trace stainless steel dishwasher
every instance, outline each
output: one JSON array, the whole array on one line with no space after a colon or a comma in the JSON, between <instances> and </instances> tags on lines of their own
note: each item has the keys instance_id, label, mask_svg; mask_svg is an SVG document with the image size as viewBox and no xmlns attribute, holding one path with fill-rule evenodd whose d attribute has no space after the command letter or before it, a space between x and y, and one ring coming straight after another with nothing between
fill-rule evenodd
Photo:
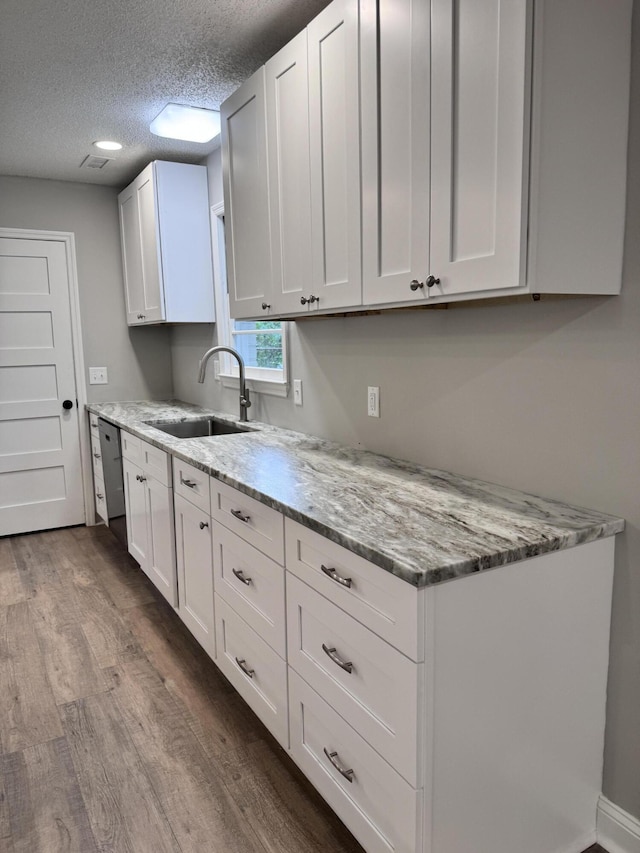
<instances>
[{"instance_id":1,"label":"stainless steel dishwasher","mask_svg":"<svg viewBox=\"0 0 640 853\"><path fill-rule=\"evenodd\" d=\"M124 493L122 458L120 434L119 428L99 417L98 422L99 436L104 477L105 499L109 528L127 550L127 534Z\"/></svg>"}]
</instances>

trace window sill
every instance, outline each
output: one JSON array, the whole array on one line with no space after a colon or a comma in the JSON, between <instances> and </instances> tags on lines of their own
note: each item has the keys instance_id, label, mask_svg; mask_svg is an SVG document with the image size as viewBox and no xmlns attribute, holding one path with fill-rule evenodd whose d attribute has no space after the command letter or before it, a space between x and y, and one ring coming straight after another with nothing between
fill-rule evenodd
<instances>
[{"instance_id":1,"label":"window sill","mask_svg":"<svg viewBox=\"0 0 640 853\"><path fill-rule=\"evenodd\" d=\"M270 381L247 378L246 382L249 389L257 393L286 398L289 392L289 383L285 381L283 382ZM225 388L239 389L239 377L220 373L219 378Z\"/></svg>"}]
</instances>

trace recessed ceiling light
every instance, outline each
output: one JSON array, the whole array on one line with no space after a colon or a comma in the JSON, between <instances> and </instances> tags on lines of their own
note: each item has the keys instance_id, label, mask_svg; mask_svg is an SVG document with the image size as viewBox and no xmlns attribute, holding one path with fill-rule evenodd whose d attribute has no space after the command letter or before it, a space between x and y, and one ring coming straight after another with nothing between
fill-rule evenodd
<instances>
[{"instance_id":1,"label":"recessed ceiling light","mask_svg":"<svg viewBox=\"0 0 640 853\"><path fill-rule=\"evenodd\" d=\"M150 131L155 135L169 138L201 143L210 142L220 131L220 116L218 111L184 105L169 103L150 124Z\"/></svg>"},{"instance_id":2,"label":"recessed ceiling light","mask_svg":"<svg viewBox=\"0 0 640 853\"><path fill-rule=\"evenodd\" d=\"M94 146L100 149L107 150L119 150L123 147L120 143L113 141L105 140L94 142Z\"/></svg>"}]
</instances>

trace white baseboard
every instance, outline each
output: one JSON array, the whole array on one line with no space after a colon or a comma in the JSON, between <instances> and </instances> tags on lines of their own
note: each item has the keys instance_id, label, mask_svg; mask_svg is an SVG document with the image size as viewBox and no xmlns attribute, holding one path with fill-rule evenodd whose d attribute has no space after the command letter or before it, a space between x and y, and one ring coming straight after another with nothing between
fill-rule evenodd
<instances>
[{"instance_id":1,"label":"white baseboard","mask_svg":"<svg viewBox=\"0 0 640 853\"><path fill-rule=\"evenodd\" d=\"M640 821L610 801L605 796L601 796L598 803L597 816L597 833L598 843L609 853L640 853Z\"/></svg>"}]
</instances>

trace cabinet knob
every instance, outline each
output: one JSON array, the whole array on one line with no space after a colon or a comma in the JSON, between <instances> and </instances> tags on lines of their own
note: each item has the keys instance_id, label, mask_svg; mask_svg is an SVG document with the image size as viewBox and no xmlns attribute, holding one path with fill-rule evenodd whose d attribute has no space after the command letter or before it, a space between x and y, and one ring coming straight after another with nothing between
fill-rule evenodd
<instances>
[{"instance_id":1,"label":"cabinet knob","mask_svg":"<svg viewBox=\"0 0 640 853\"><path fill-rule=\"evenodd\" d=\"M103 494L98 492L96 495L97 499L99 500L103 500L104 498Z\"/></svg>"},{"instance_id":2,"label":"cabinet knob","mask_svg":"<svg viewBox=\"0 0 640 853\"><path fill-rule=\"evenodd\" d=\"M137 315L137 319L143 320L147 316L144 314L140 313Z\"/></svg>"},{"instance_id":3,"label":"cabinet knob","mask_svg":"<svg viewBox=\"0 0 640 853\"><path fill-rule=\"evenodd\" d=\"M435 285L439 285L440 283L440 279L433 276L434 275L429 275L427 279L426 280L426 284L429 289Z\"/></svg>"},{"instance_id":4,"label":"cabinet knob","mask_svg":"<svg viewBox=\"0 0 640 853\"><path fill-rule=\"evenodd\" d=\"M93 454L94 458L99 459L101 458L101 455L99 453L95 452Z\"/></svg>"},{"instance_id":5,"label":"cabinet knob","mask_svg":"<svg viewBox=\"0 0 640 853\"><path fill-rule=\"evenodd\" d=\"M314 304L314 303L319 301L319 297L314 296L316 295L311 294L308 298L303 296L304 297L301 297L300 301L302 305L310 304Z\"/></svg>"},{"instance_id":6,"label":"cabinet knob","mask_svg":"<svg viewBox=\"0 0 640 853\"><path fill-rule=\"evenodd\" d=\"M271 305L265 302L262 303L262 308L263 310L267 310L270 309Z\"/></svg>"},{"instance_id":7,"label":"cabinet knob","mask_svg":"<svg viewBox=\"0 0 640 853\"><path fill-rule=\"evenodd\" d=\"M136 476L136 480L142 483L142 482L146 482L147 477L137 474Z\"/></svg>"},{"instance_id":8,"label":"cabinet knob","mask_svg":"<svg viewBox=\"0 0 640 853\"><path fill-rule=\"evenodd\" d=\"M202 530L209 527L209 523L207 522L202 522L202 520L199 524L199 528Z\"/></svg>"},{"instance_id":9,"label":"cabinet knob","mask_svg":"<svg viewBox=\"0 0 640 853\"><path fill-rule=\"evenodd\" d=\"M411 281L410 285L410 289L415 292L416 291L424 287L424 283L415 279Z\"/></svg>"}]
</instances>

